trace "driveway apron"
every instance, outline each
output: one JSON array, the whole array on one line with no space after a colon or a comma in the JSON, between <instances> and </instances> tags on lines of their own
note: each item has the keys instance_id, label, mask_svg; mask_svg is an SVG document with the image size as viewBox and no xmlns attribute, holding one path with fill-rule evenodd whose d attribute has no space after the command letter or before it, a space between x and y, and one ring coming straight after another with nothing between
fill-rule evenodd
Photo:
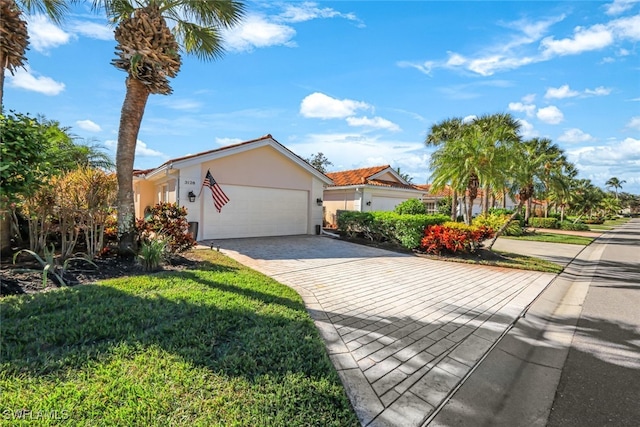
<instances>
[{"instance_id":1,"label":"driveway apron","mask_svg":"<svg viewBox=\"0 0 640 427\"><path fill-rule=\"evenodd\" d=\"M355 244L320 236L293 236L288 237L220 240L204 243L219 248L224 254L293 288L300 294L324 341L329 355L340 376L350 400L363 426L422 426L468 376L506 330L519 318L526 308L554 278L554 274L432 260Z\"/></svg>"}]
</instances>

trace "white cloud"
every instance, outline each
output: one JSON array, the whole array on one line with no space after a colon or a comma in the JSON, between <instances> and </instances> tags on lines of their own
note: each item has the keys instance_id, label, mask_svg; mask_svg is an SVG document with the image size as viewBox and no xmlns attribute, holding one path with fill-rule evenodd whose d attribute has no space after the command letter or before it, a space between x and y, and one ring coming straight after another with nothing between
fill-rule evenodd
<instances>
[{"instance_id":1,"label":"white cloud","mask_svg":"<svg viewBox=\"0 0 640 427\"><path fill-rule=\"evenodd\" d=\"M538 111L536 115L538 119L546 123L551 124L558 124L564 120L564 116L562 112L555 106L550 106L538 109Z\"/></svg>"},{"instance_id":2,"label":"white cloud","mask_svg":"<svg viewBox=\"0 0 640 427\"><path fill-rule=\"evenodd\" d=\"M466 115L462 120L463 123L469 123L477 119L478 118L477 115Z\"/></svg>"},{"instance_id":3,"label":"white cloud","mask_svg":"<svg viewBox=\"0 0 640 427\"><path fill-rule=\"evenodd\" d=\"M536 95L537 94L529 94L522 97L522 102L526 104L531 104L535 101Z\"/></svg>"},{"instance_id":4,"label":"white cloud","mask_svg":"<svg viewBox=\"0 0 640 427\"><path fill-rule=\"evenodd\" d=\"M147 144L140 140L137 140L135 154L136 157L159 157L164 159L168 159L167 155L159 151L148 148ZM117 140L105 140L105 146L112 149L117 149Z\"/></svg>"},{"instance_id":5,"label":"white cloud","mask_svg":"<svg viewBox=\"0 0 640 427\"><path fill-rule=\"evenodd\" d=\"M638 2L638 0L614 0L613 2L605 5L605 13L609 15L617 15L626 11L633 7L634 3Z\"/></svg>"},{"instance_id":6,"label":"white cloud","mask_svg":"<svg viewBox=\"0 0 640 427\"><path fill-rule=\"evenodd\" d=\"M278 19L287 22L295 23L308 21L315 19L342 18L354 21L359 21L359 19L352 13L345 14L328 7L319 8L317 3L313 2L304 2L297 4L286 4L282 13L278 15Z\"/></svg>"},{"instance_id":7,"label":"white cloud","mask_svg":"<svg viewBox=\"0 0 640 427\"><path fill-rule=\"evenodd\" d=\"M612 21L609 25L612 31L617 38L624 39L629 39L633 41L640 41L640 15L633 16L622 18Z\"/></svg>"},{"instance_id":8,"label":"white cloud","mask_svg":"<svg viewBox=\"0 0 640 427\"><path fill-rule=\"evenodd\" d=\"M562 135L558 137L558 141L562 142L573 143L593 141L593 137L590 135L577 128L572 128L564 131Z\"/></svg>"},{"instance_id":9,"label":"white cloud","mask_svg":"<svg viewBox=\"0 0 640 427\"><path fill-rule=\"evenodd\" d=\"M523 119L517 119L517 120L520 124L520 134L523 138L528 139L532 138L537 137L539 136L539 132L535 131L533 125L527 121Z\"/></svg>"},{"instance_id":10,"label":"white cloud","mask_svg":"<svg viewBox=\"0 0 640 427\"><path fill-rule=\"evenodd\" d=\"M100 126L94 122L90 120L86 119L88 120L82 120L76 121L76 123L81 129L92 132L99 132L102 130Z\"/></svg>"},{"instance_id":11,"label":"white cloud","mask_svg":"<svg viewBox=\"0 0 640 427\"><path fill-rule=\"evenodd\" d=\"M203 106L202 102L191 99L175 99L172 97L168 98L164 97L157 101L158 104L171 109L183 111L194 111L198 110Z\"/></svg>"},{"instance_id":12,"label":"white cloud","mask_svg":"<svg viewBox=\"0 0 640 427\"><path fill-rule=\"evenodd\" d=\"M296 33L295 29L286 25L270 22L265 17L258 15L250 15L245 18L242 23L226 31L223 36L226 48L232 51L251 51L255 48L261 48L273 46L281 46L294 47L297 45L292 40Z\"/></svg>"},{"instance_id":13,"label":"white cloud","mask_svg":"<svg viewBox=\"0 0 640 427\"><path fill-rule=\"evenodd\" d=\"M635 116L633 117L632 117L628 123L627 122L626 128L640 131L640 116Z\"/></svg>"},{"instance_id":14,"label":"white cloud","mask_svg":"<svg viewBox=\"0 0 640 427\"><path fill-rule=\"evenodd\" d=\"M301 115L308 118L319 118L323 119L338 118L344 118L355 115L356 111L361 110L368 110L372 107L364 102L351 100L347 99L339 100L318 92L316 92L304 98L301 103L300 110Z\"/></svg>"},{"instance_id":15,"label":"white cloud","mask_svg":"<svg viewBox=\"0 0 640 427\"><path fill-rule=\"evenodd\" d=\"M449 58L446 62L446 65L454 67L464 65L467 61L462 55L452 52L448 52L449 54Z\"/></svg>"},{"instance_id":16,"label":"white cloud","mask_svg":"<svg viewBox=\"0 0 640 427\"><path fill-rule=\"evenodd\" d=\"M401 131L400 127L396 124L386 119L379 117L368 118L367 115L363 117L347 117L347 123L351 126L360 126L381 129L385 129L391 131Z\"/></svg>"},{"instance_id":17,"label":"white cloud","mask_svg":"<svg viewBox=\"0 0 640 427\"><path fill-rule=\"evenodd\" d=\"M114 30L106 25L96 23L88 21L72 21L69 25L69 30L75 34L79 34L91 38L101 40L109 41L114 40Z\"/></svg>"},{"instance_id":18,"label":"white cloud","mask_svg":"<svg viewBox=\"0 0 640 427\"><path fill-rule=\"evenodd\" d=\"M39 14L37 14L32 16L28 17L28 28L30 45L36 50L40 52L45 52L50 49L68 43L71 37L70 33L67 33L55 25L46 16Z\"/></svg>"},{"instance_id":19,"label":"white cloud","mask_svg":"<svg viewBox=\"0 0 640 427\"><path fill-rule=\"evenodd\" d=\"M519 102L512 102L508 104L508 109L512 111L521 112L525 112L528 117L532 117L534 114L536 107L536 105L532 104L526 104Z\"/></svg>"},{"instance_id":20,"label":"white cloud","mask_svg":"<svg viewBox=\"0 0 640 427\"><path fill-rule=\"evenodd\" d=\"M435 62L431 61L426 61L422 63L414 63L410 61L399 61L396 65L402 68L414 68L426 75L431 75L432 70L435 66Z\"/></svg>"},{"instance_id":21,"label":"white cloud","mask_svg":"<svg viewBox=\"0 0 640 427\"><path fill-rule=\"evenodd\" d=\"M215 142L221 146L225 146L238 144L245 141L239 138L217 138L219 137L215 138Z\"/></svg>"},{"instance_id":22,"label":"white cloud","mask_svg":"<svg viewBox=\"0 0 640 427\"><path fill-rule=\"evenodd\" d=\"M540 41L544 56L558 56L578 54L587 51L597 50L603 48L612 44L614 39L611 30L601 23L588 28L576 27L573 37L557 40L552 37L548 37Z\"/></svg>"},{"instance_id":23,"label":"white cloud","mask_svg":"<svg viewBox=\"0 0 640 427\"><path fill-rule=\"evenodd\" d=\"M548 88L544 96L544 97L548 99L552 98L559 99L578 96L580 93L576 91L570 89L569 85L565 84L558 88Z\"/></svg>"},{"instance_id":24,"label":"white cloud","mask_svg":"<svg viewBox=\"0 0 640 427\"><path fill-rule=\"evenodd\" d=\"M611 88L608 88L601 86L591 90L593 89L585 89L585 94L597 96L605 96L610 94L612 90Z\"/></svg>"},{"instance_id":25,"label":"white cloud","mask_svg":"<svg viewBox=\"0 0 640 427\"><path fill-rule=\"evenodd\" d=\"M27 66L25 69L21 68L14 71L14 75L12 76L5 71L5 75L8 76L10 86L40 93L50 96L58 95L60 93L65 89L65 84L57 81L49 77L43 76L39 76L35 73Z\"/></svg>"}]
</instances>

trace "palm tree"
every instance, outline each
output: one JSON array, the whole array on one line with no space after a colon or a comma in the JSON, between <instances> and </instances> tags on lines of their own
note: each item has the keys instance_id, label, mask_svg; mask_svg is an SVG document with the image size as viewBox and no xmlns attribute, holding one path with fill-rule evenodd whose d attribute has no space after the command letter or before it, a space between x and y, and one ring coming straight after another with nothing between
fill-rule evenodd
<instances>
[{"instance_id":1,"label":"palm tree","mask_svg":"<svg viewBox=\"0 0 640 427\"><path fill-rule=\"evenodd\" d=\"M512 194L517 195L518 200L518 204L512 216L496 233L495 237L489 244L488 249L490 250L499 236L501 235L509 224L534 195L536 191L536 187L540 187L544 189L544 181L553 182L559 180L563 173L563 169L547 169L547 165L554 162L554 159L563 151L549 140L544 138L535 138L513 146L512 154L517 161L512 164L512 168L508 171L512 181ZM528 219L529 209L526 210L525 221Z\"/></svg>"},{"instance_id":2,"label":"palm tree","mask_svg":"<svg viewBox=\"0 0 640 427\"><path fill-rule=\"evenodd\" d=\"M16 69L25 66L26 60L26 50L28 49L29 39L26 22L23 18L23 13L29 13L38 12L46 14L54 22L59 23L68 9L65 0L0 0L0 63L3 67L0 71L0 108L3 104L4 74L6 68L13 75Z\"/></svg>"},{"instance_id":3,"label":"palm tree","mask_svg":"<svg viewBox=\"0 0 640 427\"><path fill-rule=\"evenodd\" d=\"M221 30L236 25L244 14L244 4L234 0L201 1L187 0L94 0L94 9L104 8L109 19L116 24L115 38L118 43L116 47L118 57L112 61L113 65L127 73L125 98L121 112L116 157L116 170L118 182L118 236L120 253L124 256L131 256L135 251L135 217L133 191L133 168L136 144L143 115L149 95L154 94L170 95L172 91L168 78L176 77L181 65L180 51L194 55L201 59L212 60L221 56L223 52ZM170 29L167 20L172 24Z\"/></svg>"},{"instance_id":4,"label":"palm tree","mask_svg":"<svg viewBox=\"0 0 640 427\"><path fill-rule=\"evenodd\" d=\"M616 199L618 199L618 189L622 189L622 184L627 182L624 180L620 180L616 177L613 177L606 181L605 185L608 189L609 188L613 187L615 192Z\"/></svg>"},{"instance_id":5,"label":"palm tree","mask_svg":"<svg viewBox=\"0 0 640 427\"><path fill-rule=\"evenodd\" d=\"M425 140L425 145L439 148L439 150L448 144L454 144L463 138L465 124L463 119L457 117L443 120L442 122L433 124ZM447 185L451 185L452 192L451 215L451 220L454 221L457 219L457 213L458 191L464 191L462 187L454 186L451 180L445 177L441 177L437 182L432 182L432 191L443 190ZM438 171L446 169L446 165L440 164L442 160L436 159L435 163L432 155L431 168L434 173Z\"/></svg>"}]
</instances>

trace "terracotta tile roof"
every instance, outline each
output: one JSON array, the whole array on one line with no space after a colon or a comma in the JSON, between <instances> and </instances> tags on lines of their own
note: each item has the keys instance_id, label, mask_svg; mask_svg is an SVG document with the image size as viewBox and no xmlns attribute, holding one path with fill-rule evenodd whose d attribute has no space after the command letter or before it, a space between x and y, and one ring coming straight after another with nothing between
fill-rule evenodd
<instances>
[{"instance_id":1,"label":"terracotta tile roof","mask_svg":"<svg viewBox=\"0 0 640 427\"><path fill-rule=\"evenodd\" d=\"M431 190L432 184L425 184L423 185L415 185L416 188L423 191L429 195L429 196L436 197L446 197L451 196L451 190L448 186L443 189L436 192L435 193L431 192Z\"/></svg>"},{"instance_id":2,"label":"terracotta tile roof","mask_svg":"<svg viewBox=\"0 0 640 427\"><path fill-rule=\"evenodd\" d=\"M384 166L379 166L335 172L329 172L325 174L334 181L335 186L345 186L369 184L369 178L374 175L390 167L389 165L382 165Z\"/></svg>"}]
</instances>

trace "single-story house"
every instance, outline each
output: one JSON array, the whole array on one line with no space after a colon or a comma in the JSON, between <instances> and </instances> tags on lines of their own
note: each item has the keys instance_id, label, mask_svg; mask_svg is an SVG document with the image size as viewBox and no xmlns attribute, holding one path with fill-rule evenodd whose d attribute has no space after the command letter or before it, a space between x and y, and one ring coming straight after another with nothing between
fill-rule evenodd
<instances>
[{"instance_id":1,"label":"single-story house","mask_svg":"<svg viewBox=\"0 0 640 427\"><path fill-rule=\"evenodd\" d=\"M326 175L333 181L333 185L326 187L324 191L324 218L326 226L337 226L337 211L344 210L365 212L370 211L392 211L396 206L404 201L415 198L420 199L424 193L405 180L390 165L384 165L358 169L327 173Z\"/></svg>"},{"instance_id":2,"label":"single-story house","mask_svg":"<svg viewBox=\"0 0 640 427\"><path fill-rule=\"evenodd\" d=\"M170 160L156 168L142 171L134 171L134 192L136 217L142 218L147 208L161 202L171 202L187 208L187 219L193 228L197 227L196 240L310 234L315 234L322 224L322 200L324 187L332 184L332 180L278 142L270 134L260 138ZM215 206L211 188L203 185L208 170L229 200L218 212Z\"/></svg>"}]
</instances>

